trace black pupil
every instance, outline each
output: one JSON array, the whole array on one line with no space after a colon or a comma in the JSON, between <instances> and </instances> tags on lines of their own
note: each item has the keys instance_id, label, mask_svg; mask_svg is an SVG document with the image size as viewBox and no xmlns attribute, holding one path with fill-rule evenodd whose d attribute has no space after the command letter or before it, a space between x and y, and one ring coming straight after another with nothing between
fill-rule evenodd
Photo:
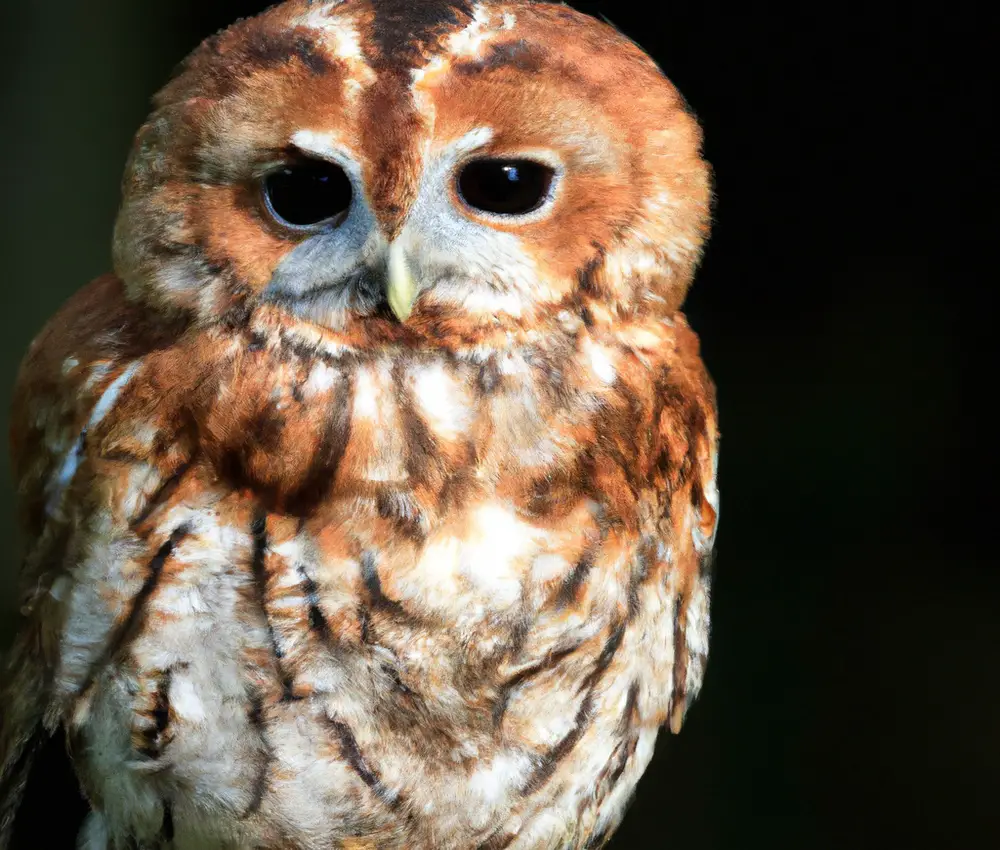
<instances>
[{"instance_id":1,"label":"black pupil","mask_svg":"<svg viewBox=\"0 0 1000 850\"><path fill-rule=\"evenodd\" d=\"M538 208L547 197L554 171L546 165L527 160L480 160L471 163L464 168L459 176L458 184L459 192L466 203L473 208L487 212L505 215L516 215L528 213Z\"/></svg>"},{"instance_id":2,"label":"black pupil","mask_svg":"<svg viewBox=\"0 0 1000 850\"><path fill-rule=\"evenodd\" d=\"M264 187L271 210L282 222L296 226L314 225L330 219L347 210L352 198L351 183L342 169L335 164L323 162L311 162L288 165L270 174L264 180Z\"/></svg>"}]
</instances>

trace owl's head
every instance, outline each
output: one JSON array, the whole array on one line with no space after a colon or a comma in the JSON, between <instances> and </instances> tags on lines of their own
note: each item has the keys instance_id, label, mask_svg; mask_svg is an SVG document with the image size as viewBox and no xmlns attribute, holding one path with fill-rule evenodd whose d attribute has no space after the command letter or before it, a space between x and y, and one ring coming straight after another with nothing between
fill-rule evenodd
<instances>
[{"instance_id":1,"label":"owl's head","mask_svg":"<svg viewBox=\"0 0 1000 850\"><path fill-rule=\"evenodd\" d=\"M115 233L115 264L132 297L211 323L263 300L307 321L341 332L363 325L398 339L479 338L492 331L508 336L590 310L613 316L675 312L686 294L708 230L710 185L698 126L675 89L643 51L611 27L560 5L518 0L499 2L464 0L292 0L210 38L192 54L155 100L155 110L138 134L124 181L124 198Z\"/></svg>"}]
</instances>

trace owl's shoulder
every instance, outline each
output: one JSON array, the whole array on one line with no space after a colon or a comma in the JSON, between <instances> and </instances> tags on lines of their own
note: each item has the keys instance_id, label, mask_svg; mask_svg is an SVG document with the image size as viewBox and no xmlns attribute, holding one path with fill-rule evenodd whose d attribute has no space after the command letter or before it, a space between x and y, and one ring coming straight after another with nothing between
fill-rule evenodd
<instances>
[{"instance_id":1,"label":"owl's shoulder","mask_svg":"<svg viewBox=\"0 0 1000 850\"><path fill-rule=\"evenodd\" d=\"M678 312L667 318L662 317L633 321L609 321L595 329L586 341L581 362L589 361L590 369L598 375L605 375L614 392L607 407L612 423L617 413L623 428L634 428L637 424L650 429L650 437L669 429L681 429L692 436L704 432L714 436L716 413L716 392L714 383L701 356L699 339L683 314Z\"/></svg>"},{"instance_id":2,"label":"owl's shoulder","mask_svg":"<svg viewBox=\"0 0 1000 850\"><path fill-rule=\"evenodd\" d=\"M21 363L15 385L11 408L9 448L21 511L21 518L30 539L39 536L63 490L69 484L84 453L89 430L110 412L135 369L136 359L163 344L178 331L170 322L163 323L126 298L124 286L119 278L109 273L92 281L70 297L35 337Z\"/></svg>"}]
</instances>

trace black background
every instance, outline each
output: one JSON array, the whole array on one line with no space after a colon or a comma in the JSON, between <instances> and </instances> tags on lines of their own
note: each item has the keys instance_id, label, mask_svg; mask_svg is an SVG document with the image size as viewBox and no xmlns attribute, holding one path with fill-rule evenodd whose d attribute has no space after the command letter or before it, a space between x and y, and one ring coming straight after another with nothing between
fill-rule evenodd
<instances>
[{"instance_id":1,"label":"black background","mask_svg":"<svg viewBox=\"0 0 1000 850\"><path fill-rule=\"evenodd\" d=\"M988 364L995 336L987 298L998 280L993 261L977 269L973 250L996 232L997 216L974 199L995 177L995 143L988 133L996 97L985 19L954 4L917 12L917 6L818 4L767 10L762 4L606 2L573 3L584 11L604 14L651 53L686 96L703 123L718 196L714 236L686 308L720 392L722 516L716 567L712 653L705 689L679 738L665 734L613 848L873 847L992 847L1000 845L1000 816L992 786L1000 771L997 652L1000 641L1000 583L993 553L978 543L995 524L993 440L986 411L997 386ZM200 38L265 4L227 0L4 2L0 229L3 265L0 349L5 410L20 353L66 295L107 267L121 166L152 93ZM71 834L74 808L52 802L61 776L45 763L31 786L21 833L31 847L41 847L42 825ZM10 553L2 581L4 621L9 622L16 560L10 470L4 465L1 522Z\"/></svg>"}]
</instances>

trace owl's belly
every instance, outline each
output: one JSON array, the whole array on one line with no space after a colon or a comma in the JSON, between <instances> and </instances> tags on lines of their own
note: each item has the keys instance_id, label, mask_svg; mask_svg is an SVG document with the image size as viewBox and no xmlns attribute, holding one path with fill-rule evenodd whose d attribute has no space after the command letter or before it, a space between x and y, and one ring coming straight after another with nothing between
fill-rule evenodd
<instances>
[{"instance_id":1,"label":"owl's belly","mask_svg":"<svg viewBox=\"0 0 1000 850\"><path fill-rule=\"evenodd\" d=\"M652 580L638 540L599 528L595 506L583 500L559 523L534 522L493 495L475 499L424 536L401 533L376 500L340 500L307 521L262 511L246 494L226 493L167 511L145 538L143 550L112 565L130 589L110 643L115 651L95 665L94 678L69 717L71 744L84 787L100 816L87 827L96 848L107 834L111 846L173 848L474 848L597 847L614 826L649 757L669 700L674 649L673 600L662 580ZM71 608L70 629L90 627L83 601Z\"/></svg>"}]
</instances>

